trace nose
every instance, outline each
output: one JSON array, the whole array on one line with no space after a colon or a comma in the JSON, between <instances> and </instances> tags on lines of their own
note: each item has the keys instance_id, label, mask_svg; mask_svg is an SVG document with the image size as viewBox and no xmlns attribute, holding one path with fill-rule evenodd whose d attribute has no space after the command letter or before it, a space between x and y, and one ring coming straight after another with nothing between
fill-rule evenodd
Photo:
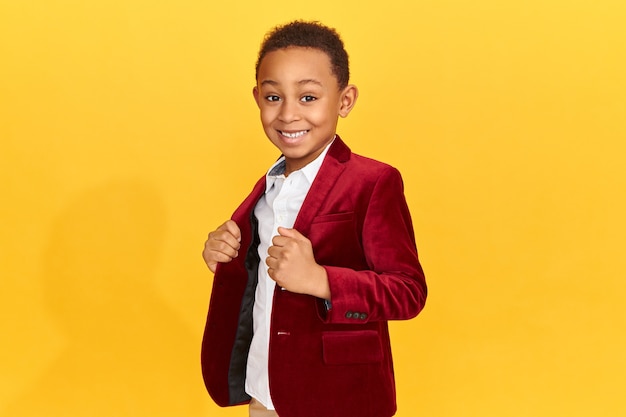
<instances>
[{"instance_id":1,"label":"nose","mask_svg":"<svg viewBox=\"0 0 626 417\"><path fill-rule=\"evenodd\" d=\"M281 106L280 111L278 117L281 122L287 123L295 121L299 119L299 114L298 105L296 101L290 100L284 100Z\"/></svg>"}]
</instances>

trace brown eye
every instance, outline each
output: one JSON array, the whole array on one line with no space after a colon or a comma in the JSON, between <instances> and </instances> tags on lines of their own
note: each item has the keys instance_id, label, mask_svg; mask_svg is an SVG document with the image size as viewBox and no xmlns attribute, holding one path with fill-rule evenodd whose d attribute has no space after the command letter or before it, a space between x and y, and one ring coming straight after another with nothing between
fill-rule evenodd
<instances>
[{"instance_id":1,"label":"brown eye","mask_svg":"<svg viewBox=\"0 0 626 417\"><path fill-rule=\"evenodd\" d=\"M306 95L301 98L302 103L303 102L311 102L316 100L317 98L313 96L309 95Z\"/></svg>"}]
</instances>

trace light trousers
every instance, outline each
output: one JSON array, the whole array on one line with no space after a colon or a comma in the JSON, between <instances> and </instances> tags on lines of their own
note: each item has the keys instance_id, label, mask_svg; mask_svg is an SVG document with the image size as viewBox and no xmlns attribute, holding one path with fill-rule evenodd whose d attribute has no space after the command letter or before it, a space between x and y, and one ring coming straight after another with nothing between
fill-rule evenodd
<instances>
[{"instance_id":1,"label":"light trousers","mask_svg":"<svg viewBox=\"0 0 626 417\"><path fill-rule=\"evenodd\" d=\"M252 398L249 405L249 417L279 417L275 410L269 410L264 407L262 403L257 400Z\"/></svg>"}]
</instances>

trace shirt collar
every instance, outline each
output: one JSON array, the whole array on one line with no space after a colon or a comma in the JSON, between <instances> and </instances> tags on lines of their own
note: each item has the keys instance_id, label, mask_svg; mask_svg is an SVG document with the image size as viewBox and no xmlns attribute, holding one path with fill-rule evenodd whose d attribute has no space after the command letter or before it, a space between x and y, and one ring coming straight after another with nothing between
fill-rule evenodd
<instances>
[{"instance_id":1,"label":"shirt collar","mask_svg":"<svg viewBox=\"0 0 626 417\"><path fill-rule=\"evenodd\" d=\"M327 145L319 156L304 167L299 170L293 172L291 175L300 171L311 185L318 173L318 172L329 149L336 137L336 134L332 141ZM272 187L278 178L285 178L284 174L286 167L285 157L283 155L271 166L266 175L266 193Z\"/></svg>"}]
</instances>

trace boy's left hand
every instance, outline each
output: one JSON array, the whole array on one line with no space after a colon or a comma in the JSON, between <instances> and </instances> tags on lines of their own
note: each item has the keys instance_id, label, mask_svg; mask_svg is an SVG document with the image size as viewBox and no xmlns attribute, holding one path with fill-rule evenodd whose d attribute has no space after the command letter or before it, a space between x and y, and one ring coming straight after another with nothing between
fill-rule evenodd
<instances>
[{"instance_id":1,"label":"boy's left hand","mask_svg":"<svg viewBox=\"0 0 626 417\"><path fill-rule=\"evenodd\" d=\"M294 229L279 227L277 236L272 239L272 245L268 250L268 257L266 261L268 268L268 275L281 287L291 292L311 295L321 298L330 300L330 290L326 270L316 262L314 256L310 240Z\"/></svg>"}]
</instances>

